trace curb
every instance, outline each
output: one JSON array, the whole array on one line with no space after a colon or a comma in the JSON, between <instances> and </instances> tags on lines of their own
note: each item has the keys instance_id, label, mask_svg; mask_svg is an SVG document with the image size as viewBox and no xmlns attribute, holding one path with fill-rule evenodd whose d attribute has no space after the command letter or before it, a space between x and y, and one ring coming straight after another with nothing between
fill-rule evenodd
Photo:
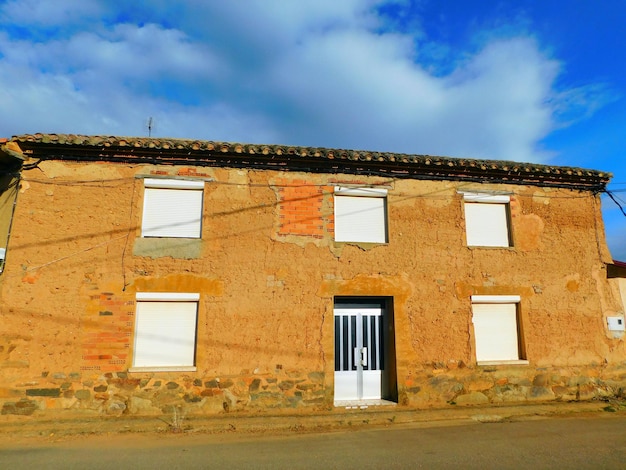
<instances>
[{"instance_id":1,"label":"curb","mask_svg":"<svg viewBox=\"0 0 626 470\"><path fill-rule=\"evenodd\" d=\"M427 427L494 423L530 419L541 419L586 414L603 414L610 411L626 414L626 406L622 403L609 405L605 402L592 401L588 402L554 402L510 405L479 405L448 408L420 409L393 408L387 407L348 410L340 409L324 412L295 414L292 410L273 414L228 413L212 416L190 416L173 423L162 416L124 416L118 417L84 416L42 420L32 416L0 420L0 436L19 438L74 437L91 435L137 433L187 434L273 434L306 433L355 430L374 427L410 426Z\"/></svg>"}]
</instances>

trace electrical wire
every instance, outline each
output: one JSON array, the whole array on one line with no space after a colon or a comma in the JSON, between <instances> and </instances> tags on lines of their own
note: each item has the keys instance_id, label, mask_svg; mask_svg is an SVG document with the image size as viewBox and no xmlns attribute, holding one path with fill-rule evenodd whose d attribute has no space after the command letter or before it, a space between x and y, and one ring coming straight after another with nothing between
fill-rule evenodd
<instances>
[{"instance_id":1,"label":"electrical wire","mask_svg":"<svg viewBox=\"0 0 626 470\"><path fill-rule=\"evenodd\" d=\"M211 185L238 186L272 188L326 187L341 186L346 184L365 187L393 185L399 181L404 181L404 178L389 178L372 184L355 184L348 181L336 181L324 183L303 183L293 184L287 183L275 184L270 182L264 183L237 183L214 180L207 182ZM94 186L102 188L115 187L138 180L136 176L122 178L92 179L73 180L56 178L55 179L21 178L24 182L63 186ZM467 189L472 189L476 186L476 182L455 182L451 181L449 186L431 192L423 193L401 192L393 191L392 195L400 201L416 198L449 199L452 195L439 193ZM122 264L124 264L128 241L133 228L130 222L129 227L125 234L102 243L37 266L30 267L27 271L36 270L93 249L119 239L126 238L122 255ZM533 198L564 199L581 199L594 197L595 193L586 193L578 195L531 194ZM626 189L600 191L607 194L626 216L626 212L620 203L621 199L611 193L626 191ZM236 212L241 212L257 208L259 206L250 206L222 213L212 214L212 216L221 216ZM297 200L332 195L333 191L324 191L320 194L295 199ZM133 194L131 198L131 207L130 215L131 222L133 217L133 206L135 187L133 183ZM527 194L514 191L508 194L519 196L527 196ZM262 206L274 206L281 203L277 202ZM620 185L626 183L615 183Z\"/></svg>"},{"instance_id":2,"label":"electrical wire","mask_svg":"<svg viewBox=\"0 0 626 470\"><path fill-rule=\"evenodd\" d=\"M137 185L133 184L133 190L130 201L129 216L129 226L128 231L126 235L126 239L124 243L124 247L121 256L121 266L122 270L123 284L122 291L125 291L127 286L126 278L125 259L128 243L133 227L132 224L134 213L133 208L134 210L135 189Z\"/></svg>"},{"instance_id":3,"label":"electrical wire","mask_svg":"<svg viewBox=\"0 0 626 470\"><path fill-rule=\"evenodd\" d=\"M106 245L123 238L128 236L126 234L119 237L113 238L106 241L86 248L69 254L65 256L57 258L37 266L32 266L24 270L23 273L31 272L56 263L73 257L78 255ZM15 274L8 277L13 277L19 274Z\"/></svg>"},{"instance_id":4,"label":"electrical wire","mask_svg":"<svg viewBox=\"0 0 626 470\"><path fill-rule=\"evenodd\" d=\"M23 178L22 180L30 183L34 183L63 186L77 186L84 185L84 187L118 187L128 182L136 180L136 177L124 177L126 178L108 179L74 180L63 180L59 179L49 180L44 180L36 178ZM211 185L233 186L291 188L340 186L347 184L355 184L348 181L339 181L324 183L283 184L267 183L237 183L213 180L208 182ZM532 194L536 198L561 199L584 199L589 197L589 194L573 195L557 195L545 194ZM435 196L431 193L422 194L416 193L412 193L394 192L394 195L413 198L426 197L446 199L449 195ZM376 186L385 186L392 185L404 179L392 178L386 181L364 184L361 186L370 188ZM458 184L457 189L466 188L475 182L466 182ZM513 191L509 193L518 196L523 196L526 194L519 192ZM501 184L511 184L510 182L502 181ZM490 183L498 184L496 182L490 181ZM110 185L111 182L119 183ZM436 190L434 193L441 192ZM94 183L100 183L95 186ZM616 190L620 192L623 190Z\"/></svg>"},{"instance_id":5,"label":"electrical wire","mask_svg":"<svg viewBox=\"0 0 626 470\"><path fill-rule=\"evenodd\" d=\"M125 242L122 255L122 265L124 265L125 259L125 254L130 234L134 227L130 223L128 229L123 229L124 234L106 241L69 254L65 256L57 258L45 263L36 266L32 266L25 270L25 272L31 272L70 258L108 244L121 239L125 238ZM242 212L256 209L260 207L268 207L280 205L280 201L273 202L275 203L244 207L236 210L211 214L212 217L219 216L229 215L233 213ZM414 196L410 196L399 200L401 201L418 197L426 197L431 196L435 193L442 191L447 191L451 189L460 189L465 185L458 185L460 186L443 188L428 194L422 194ZM328 192L296 199L293 201L312 198L323 197L332 194L332 192ZM618 206L626 217L624 209L611 193L607 191L607 194ZM132 200L134 200L134 193L131 199L131 212L130 217L132 221ZM249 232L260 229L258 227L248 231ZM586 196L594 198L591 200L595 201L594 196ZM322 214L322 216L327 216L330 214ZM127 282L124 279L124 284Z\"/></svg>"},{"instance_id":6,"label":"electrical wire","mask_svg":"<svg viewBox=\"0 0 626 470\"><path fill-rule=\"evenodd\" d=\"M612 191L605 191L605 192L613 201L619 208L624 216L626 217L626 211L618 201L615 196L610 192Z\"/></svg>"}]
</instances>

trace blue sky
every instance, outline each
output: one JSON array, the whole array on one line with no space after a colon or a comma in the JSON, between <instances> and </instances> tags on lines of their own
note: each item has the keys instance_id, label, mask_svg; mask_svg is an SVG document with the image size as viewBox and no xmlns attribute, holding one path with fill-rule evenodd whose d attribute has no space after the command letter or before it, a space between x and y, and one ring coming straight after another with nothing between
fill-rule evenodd
<instances>
[{"instance_id":1,"label":"blue sky","mask_svg":"<svg viewBox=\"0 0 626 470\"><path fill-rule=\"evenodd\" d=\"M147 120L153 117L153 136L346 148L535 162L591 168L614 173L609 189L626 211L626 3L622 0L518 0L514 1L456 0L149 0L126 2L110 0L0 0L0 136L39 132L147 136ZM603 207L608 242L614 258L626 261L626 215L604 194Z\"/></svg>"}]
</instances>

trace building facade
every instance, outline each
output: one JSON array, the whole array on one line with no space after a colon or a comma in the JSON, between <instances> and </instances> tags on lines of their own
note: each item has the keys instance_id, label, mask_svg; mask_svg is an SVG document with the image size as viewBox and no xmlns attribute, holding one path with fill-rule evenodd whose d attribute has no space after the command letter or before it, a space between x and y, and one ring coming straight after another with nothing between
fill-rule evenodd
<instances>
[{"instance_id":1,"label":"building facade","mask_svg":"<svg viewBox=\"0 0 626 470\"><path fill-rule=\"evenodd\" d=\"M624 313L618 290L607 279L607 265L612 262L604 237L599 195L611 175L595 171L521 163L310 148L159 139L36 134L13 137L3 144L3 153L24 159L1 282L0 406L4 415L65 413L110 414L164 414L176 409L205 414L292 408L308 410L392 405L416 408L465 404L585 399L626 394L626 346L618 324Z\"/></svg>"}]
</instances>

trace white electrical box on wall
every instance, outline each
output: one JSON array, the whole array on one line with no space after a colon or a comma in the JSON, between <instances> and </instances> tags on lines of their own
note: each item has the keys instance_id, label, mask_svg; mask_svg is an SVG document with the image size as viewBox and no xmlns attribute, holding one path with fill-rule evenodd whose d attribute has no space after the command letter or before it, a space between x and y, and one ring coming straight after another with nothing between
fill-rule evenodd
<instances>
[{"instance_id":1,"label":"white electrical box on wall","mask_svg":"<svg viewBox=\"0 0 626 470\"><path fill-rule=\"evenodd\" d=\"M611 317L607 317L608 330L612 331L625 331L626 329L625 321L623 316L613 316Z\"/></svg>"}]
</instances>

